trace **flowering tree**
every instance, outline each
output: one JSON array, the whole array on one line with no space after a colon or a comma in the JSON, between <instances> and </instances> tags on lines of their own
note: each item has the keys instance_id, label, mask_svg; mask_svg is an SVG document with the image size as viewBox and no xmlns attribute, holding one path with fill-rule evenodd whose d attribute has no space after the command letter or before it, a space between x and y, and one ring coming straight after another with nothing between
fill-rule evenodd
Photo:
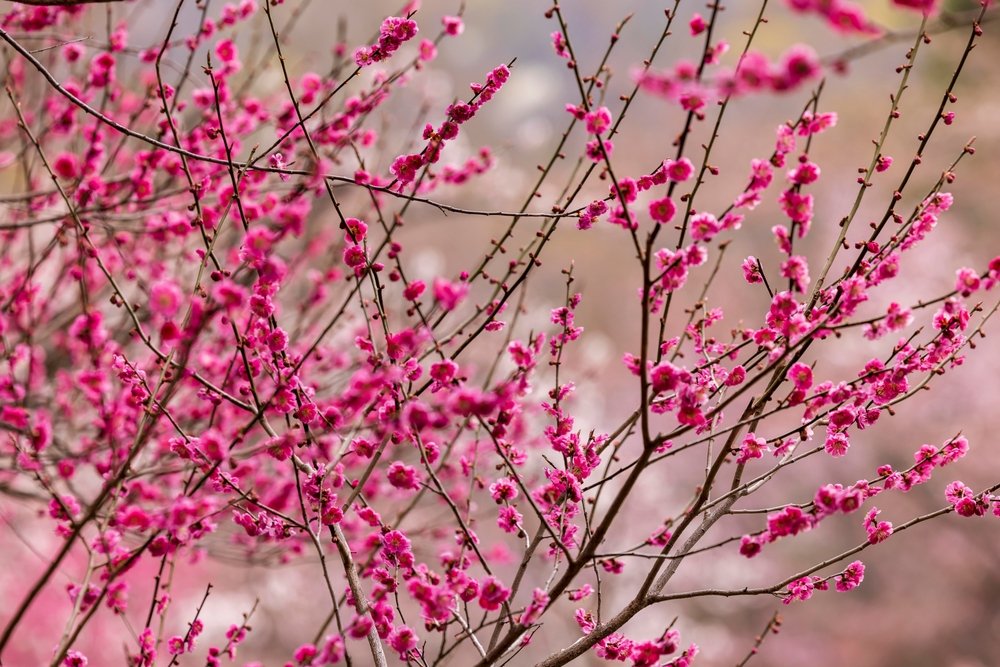
<instances>
[{"instance_id":1,"label":"flowering tree","mask_svg":"<svg viewBox=\"0 0 1000 667\"><path fill-rule=\"evenodd\" d=\"M922 165L928 144L954 121L959 78L992 13L987 3L944 15L932 0L892 0L911 28L891 33L846 0L759 2L746 24L728 24L722 2L671 4L658 39L630 75L613 78L610 64L629 19L582 52L558 1L543 11L551 26L550 58L577 91L520 208L496 209L496 161L488 147L467 150L466 135L517 73L517 62L497 63L459 99L434 99L413 118L395 100L421 85L439 53L463 38L463 11L428 22L416 1L381 22L363 43L335 36L329 64L291 72L284 37L308 3L176 1L156 44L131 44L130 19L145 3L37 1L10 5L0 22L5 55L0 276L0 501L6 522L0 536L12 568L1 580L0 658L9 664L102 665L126 655L128 665L226 664L266 659L251 641L267 597L220 620L202 614L239 562L300 569L319 596L310 626L278 626L287 664L567 664L584 655L641 666L692 664L699 637L680 637L670 604L705 597L764 597L790 604L858 588L866 573L859 554L925 521L1000 514L1000 485L977 489L935 473L970 452L965 436L911 447L912 462L879 465L846 483L855 444L965 358L1000 303L986 293L1000 281L1000 259L957 270L955 281L911 303L896 296L893 279L955 203L947 188L974 146L960 139L948 164ZM555 240L597 234L628 251L637 336L615 355L632 379L598 420L579 405L579 393L611 387L582 372L580 308L588 280L573 264L545 273ZM837 140L837 114L824 106L824 79L876 48L899 48L903 58L850 197L836 202L836 218L818 211L815 145ZM896 161L886 151L923 54L944 29L968 34L932 107L913 107L926 128ZM718 162L727 120L753 97L772 99L788 114L750 165ZM829 59L798 43L772 59L754 47L771 13L821 22L855 46ZM495 234L484 248L463 248L461 270L428 276L416 247L449 242L446 226L421 241L405 233L434 217L451 227L486 220ZM634 102L647 97L679 115L647 169L614 149ZM843 519L859 526L857 538L762 584L757 574L772 551ZM940 509L889 522L877 507L931 480L940 485ZM777 246L761 256L726 257L731 242L765 227ZM560 281L561 303L538 318L540 279ZM803 495L795 473L823 457L825 480ZM745 665L781 620L775 613L743 648ZM742 560L738 576L717 577L710 563L731 555ZM698 58L668 62L668 44L696 45ZM866 357L846 374L836 362L852 344ZM748 174L738 191L717 184L720 172ZM31 518L47 538L36 545L21 535ZM652 502L665 484L676 490L671 503ZM253 44L235 38L254 29L266 38Z\"/></svg>"}]
</instances>

